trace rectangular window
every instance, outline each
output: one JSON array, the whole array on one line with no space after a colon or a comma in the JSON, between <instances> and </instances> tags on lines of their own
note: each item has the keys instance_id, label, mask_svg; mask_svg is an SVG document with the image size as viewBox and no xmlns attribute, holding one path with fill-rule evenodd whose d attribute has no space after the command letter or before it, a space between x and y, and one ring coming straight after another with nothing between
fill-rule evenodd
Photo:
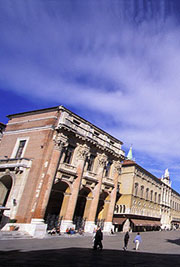
<instances>
[{"instance_id":1,"label":"rectangular window","mask_svg":"<svg viewBox=\"0 0 180 267\"><path fill-rule=\"evenodd\" d=\"M19 146L17 150L15 158L21 158L22 153L26 142L26 140L22 140L19 142Z\"/></svg>"},{"instance_id":2,"label":"rectangular window","mask_svg":"<svg viewBox=\"0 0 180 267\"><path fill-rule=\"evenodd\" d=\"M73 122L77 125L80 125L80 122L74 119L73 118Z\"/></svg>"},{"instance_id":3,"label":"rectangular window","mask_svg":"<svg viewBox=\"0 0 180 267\"><path fill-rule=\"evenodd\" d=\"M158 198L158 203L160 204L161 199L161 195L159 193Z\"/></svg>"},{"instance_id":4,"label":"rectangular window","mask_svg":"<svg viewBox=\"0 0 180 267\"><path fill-rule=\"evenodd\" d=\"M95 158L95 156L91 154L89 158L88 157L88 162L87 171L92 171Z\"/></svg>"},{"instance_id":5,"label":"rectangular window","mask_svg":"<svg viewBox=\"0 0 180 267\"><path fill-rule=\"evenodd\" d=\"M69 165L71 163L73 154L75 147L71 145L70 144L67 148L66 152L65 153L64 163L68 163Z\"/></svg>"},{"instance_id":6,"label":"rectangular window","mask_svg":"<svg viewBox=\"0 0 180 267\"><path fill-rule=\"evenodd\" d=\"M141 186L141 198L143 198L144 194L144 186Z\"/></svg>"},{"instance_id":7,"label":"rectangular window","mask_svg":"<svg viewBox=\"0 0 180 267\"><path fill-rule=\"evenodd\" d=\"M105 168L105 177L108 177L110 174L110 170L112 163L113 162L109 161L108 162Z\"/></svg>"}]
</instances>

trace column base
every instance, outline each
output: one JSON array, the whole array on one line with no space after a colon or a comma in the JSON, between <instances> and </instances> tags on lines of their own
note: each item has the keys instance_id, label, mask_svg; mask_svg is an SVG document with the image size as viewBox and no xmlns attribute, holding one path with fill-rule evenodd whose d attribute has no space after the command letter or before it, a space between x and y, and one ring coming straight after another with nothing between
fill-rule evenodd
<instances>
[{"instance_id":1,"label":"column base","mask_svg":"<svg viewBox=\"0 0 180 267\"><path fill-rule=\"evenodd\" d=\"M106 222L105 221L104 226L103 232L106 232L111 233L111 229L112 229L114 233L114 224L113 226L112 222Z\"/></svg>"},{"instance_id":2,"label":"column base","mask_svg":"<svg viewBox=\"0 0 180 267\"><path fill-rule=\"evenodd\" d=\"M84 229L85 232L93 233L94 229L97 229L97 224L96 226L94 221L86 221Z\"/></svg>"},{"instance_id":3,"label":"column base","mask_svg":"<svg viewBox=\"0 0 180 267\"><path fill-rule=\"evenodd\" d=\"M41 219L37 218L33 218L32 220L31 218L31 224L40 224L44 223L44 219L40 218Z\"/></svg>"},{"instance_id":4,"label":"column base","mask_svg":"<svg viewBox=\"0 0 180 267\"><path fill-rule=\"evenodd\" d=\"M47 224L45 224L43 219L39 219L33 218L31 221L31 222L30 226L28 230L29 230L28 232L35 238L44 238L46 236Z\"/></svg>"},{"instance_id":5,"label":"column base","mask_svg":"<svg viewBox=\"0 0 180 267\"><path fill-rule=\"evenodd\" d=\"M60 231L62 232L66 232L66 229L69 228L74 228L75 230L75 226L72 221L73 220L62 220L61 222Z\"/></svg>"}]
</instances>

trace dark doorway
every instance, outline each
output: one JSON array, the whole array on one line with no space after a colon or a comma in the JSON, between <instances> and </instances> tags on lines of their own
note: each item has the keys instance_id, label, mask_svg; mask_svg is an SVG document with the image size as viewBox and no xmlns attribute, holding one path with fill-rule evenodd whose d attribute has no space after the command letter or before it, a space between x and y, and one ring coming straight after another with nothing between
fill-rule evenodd
<instances>
[{"instance_id":1,"label":"dark doorway","mask_svg":"<svg viewBox=\"0 0 180 267\"><path fill-rule=\"evenodd\" d=\"M76 230L83 229L85 224L86 218L83 218L85 208L88 194L90 193L90 189L86 188L84 188L80 190L77 202L75 211L74 215L73 222L76 226Z\"/></svg>"},{"instance_id":2,"label":"dark doorway","mask_svg":"<svg viewBox=\"0 0 180 267\"><path fill-rule=\"evenodd\" d=\"M63 201L64 197L64 194L69 186L64 182L60 181L53 185L49 200L46 210L45 217L45 223L47 223L47 230L50 230L54 228L54 227L57 228L60 224L62 218L59 218L59 216Z\"/></svg>"}]
</instances>

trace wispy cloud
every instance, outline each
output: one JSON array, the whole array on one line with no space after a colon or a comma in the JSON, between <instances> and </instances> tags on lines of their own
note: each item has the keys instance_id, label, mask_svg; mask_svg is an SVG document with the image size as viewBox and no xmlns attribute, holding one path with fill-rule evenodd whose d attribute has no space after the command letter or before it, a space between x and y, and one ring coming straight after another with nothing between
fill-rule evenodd
<instances>
[{"instance_id":1,"label":"wispy cloud","mask_svg":"<svg viewBox=\"0 0 180 267\"><path fill-rule=\"evenodd\" d=\"M158 162L157 173L167 167L173 168L173 164L179 172L180 144L180 121L179 117L180 111L180 92L179 88L180 82L180 43L179 24L175 9L179 8L178 2L166 1L145 1L138 0L132 1L48 1L10 1L0 1L1 14L0 31L0 56L1 60L0 77L0 84L6 84L6 88L31 98L38 98L42 101L46 101L50 104L62 104L88 111L92 121L124 142L127 146L133 143L133 147L137 152L139 159L145 155L150 160L149 165L152 170L151 162Z\"/></svg>"}]
</instances>

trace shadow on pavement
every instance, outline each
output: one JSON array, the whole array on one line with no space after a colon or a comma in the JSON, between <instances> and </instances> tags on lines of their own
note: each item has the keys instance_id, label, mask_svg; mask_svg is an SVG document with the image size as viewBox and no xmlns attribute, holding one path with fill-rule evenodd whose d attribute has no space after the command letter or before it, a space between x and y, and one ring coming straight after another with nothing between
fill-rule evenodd
<instances>
[{"instance_id":1,"label":"shadow on pavement","mask_svg":"<svg viewBox=\"0 0 180 267\"><path fill-rule=\"evenodd\" d=\"M180 239L170 240L172 239L166 239L166 241L180 246Z\"/></svg>"},{"instance_id":2,"label":"shadow on pavement","mask_svg":"<svg viewBox=\"0 0 180 267\"><path fill-rule=\"evenodd\" d=\"M171 254L156 254L131 251L110 250L94 251L92 249L72 248L66 248L68 249L50 250L28 251L29 252L17 251L0 251L0 266L18 267L37 266L51 266L55 267L68 266L76 266L80 267L93 266L93 267L100 266L123 266L127 267L132 266L153 267L160 266L174 266L172 267L180 266L180 256Z\"/></svg>"}]
</instances>

